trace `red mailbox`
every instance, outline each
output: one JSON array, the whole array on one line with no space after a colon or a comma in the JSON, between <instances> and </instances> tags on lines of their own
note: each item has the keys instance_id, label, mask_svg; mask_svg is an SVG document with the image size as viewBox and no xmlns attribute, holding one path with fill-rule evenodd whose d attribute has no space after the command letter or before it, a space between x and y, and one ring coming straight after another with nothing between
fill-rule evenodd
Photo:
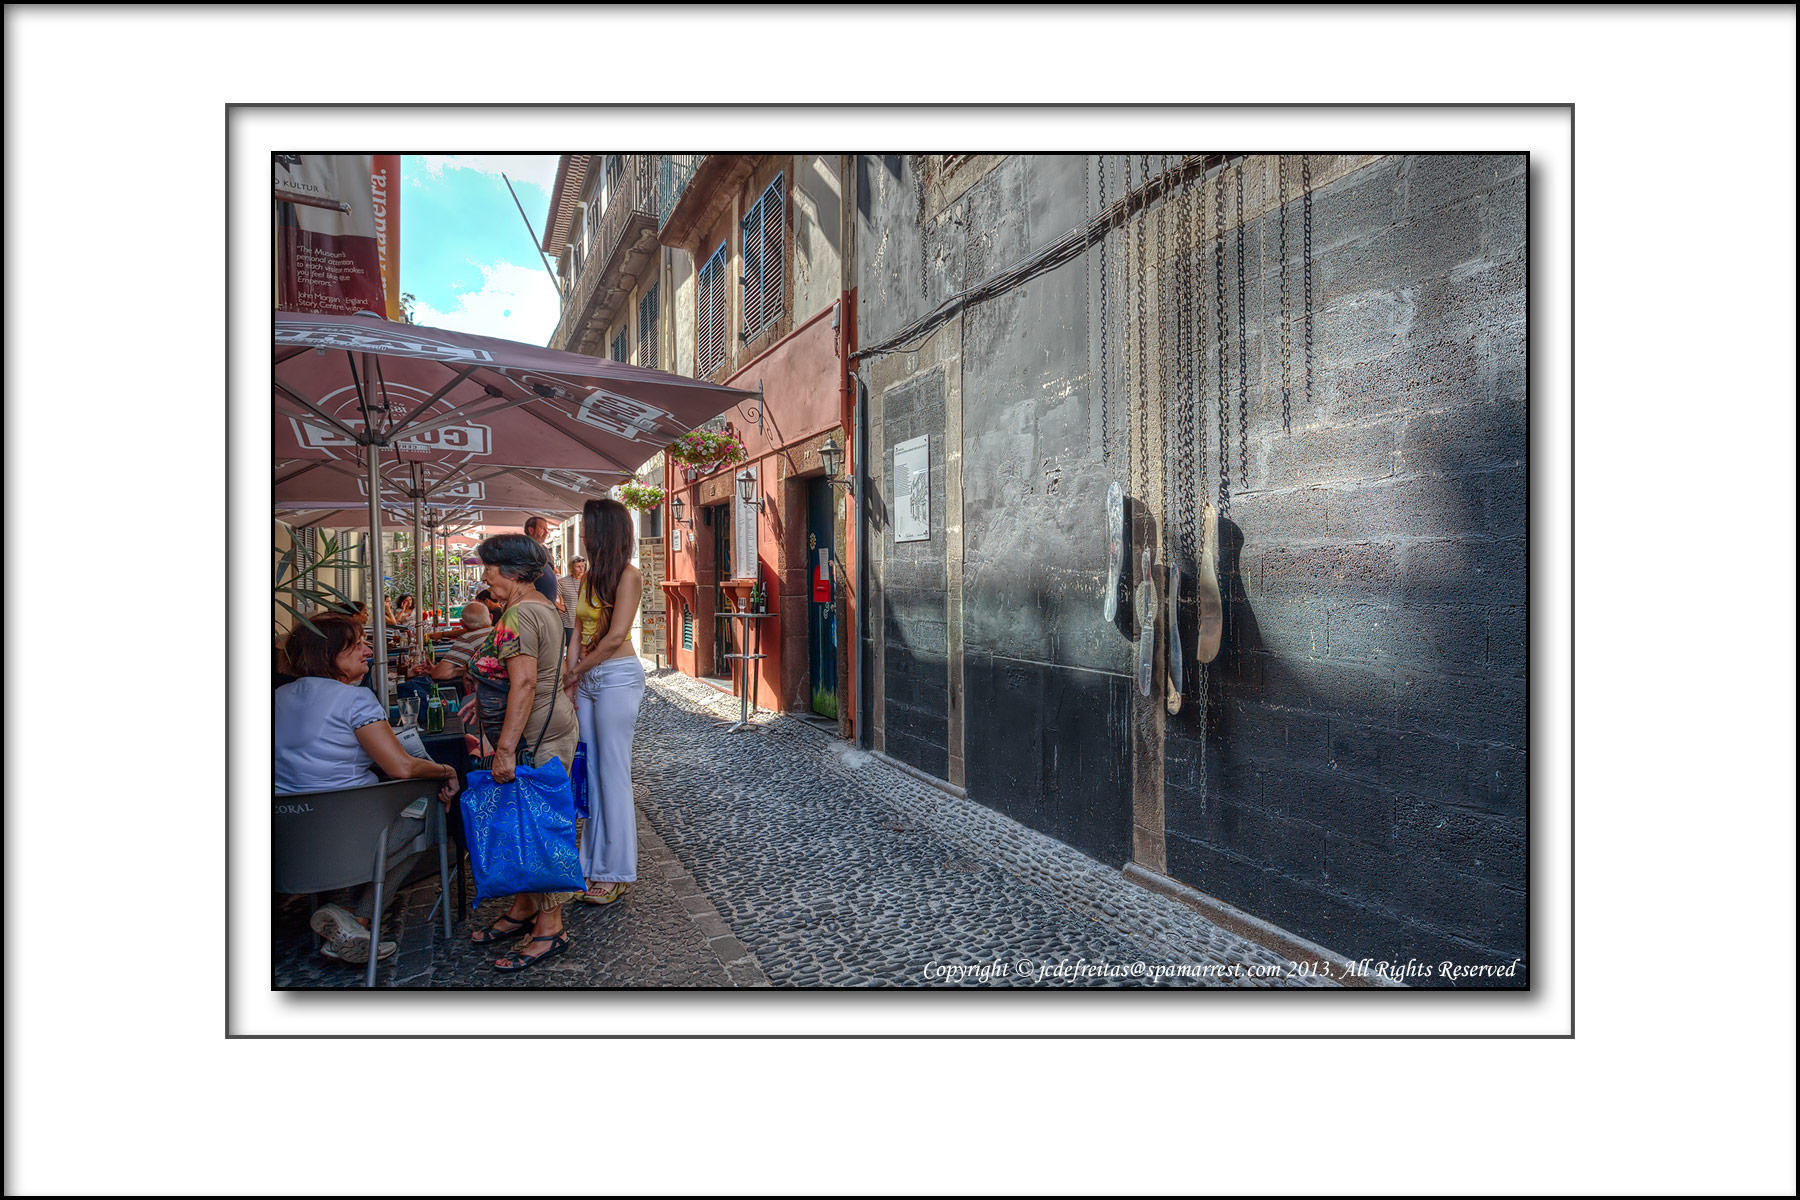
<instances>
[{"instance_id":1,"label":"red mailbox","mask_svg":"<svg viewBox=\"0 0 1800 1200\"><path fill-rule=\"evenodd\" d=\"M829 547L819 547L814 552L814 563L812 585L812 598L814 602L827 603L832 600L831 551Z\"/></svg>"}]
</instances>

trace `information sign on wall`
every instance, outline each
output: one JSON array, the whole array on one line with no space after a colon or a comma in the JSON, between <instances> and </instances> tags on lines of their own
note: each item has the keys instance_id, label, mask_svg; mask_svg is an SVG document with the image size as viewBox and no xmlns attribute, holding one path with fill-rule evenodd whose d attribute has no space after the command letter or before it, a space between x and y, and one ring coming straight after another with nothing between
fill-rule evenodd
<instances>
[{"instance_id":1,"label":"information sign on wall","mask_svg":"<svg viewBox=\"0 0 1800 1200\"><path fill-rule=\"evenodd\" d=\"M921 436L894 446L894 476L893 525L895 542L916 542L930 540L930 487L929 436Z\"/></svg>"}]
</instances>

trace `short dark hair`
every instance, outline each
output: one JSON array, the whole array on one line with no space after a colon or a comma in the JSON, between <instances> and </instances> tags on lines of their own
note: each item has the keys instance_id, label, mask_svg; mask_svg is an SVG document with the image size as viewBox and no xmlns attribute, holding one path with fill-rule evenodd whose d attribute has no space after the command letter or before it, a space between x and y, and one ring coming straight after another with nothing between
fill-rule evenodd
<instances>
[{"instance_id":1,"label":"short dark hair","mask_svg":"<svg viewBox=\"0 0 1800 1200\"><path fill-rule=\"evenodd\" d=\"M290 673L298 677L317 677L342 680L335 661L343 652L356 644L363 636L362 624L350 617L334 614L317 617L312 621L316 629L303 624L296 626L289 635L285 647Z\"/></svg>"},{"instance_id":2,"label":"short dark hair","mask_svg":"<svg viewBox=\"0 0 1800 1200\"><path fill-rule=\"evenodd\" d=\"M534 527L540 527L547 526L547 520L540 516L532 516L524 523L523 530L526 535L531 536Z\"/></svg>"},{"instance_id":3,"label":"short dark hair","mask_svg":"<svg viewBox=\"0 0 1800 1200\"><path fill-rule=\"evenodd\" d=\"M543 547L529 536L522 534L501 534L485 538L475 550L483 565L496 567L508 579L519 582L533 582L540 576L547 561L547 554Z\"/></svg>"}]
</instances>

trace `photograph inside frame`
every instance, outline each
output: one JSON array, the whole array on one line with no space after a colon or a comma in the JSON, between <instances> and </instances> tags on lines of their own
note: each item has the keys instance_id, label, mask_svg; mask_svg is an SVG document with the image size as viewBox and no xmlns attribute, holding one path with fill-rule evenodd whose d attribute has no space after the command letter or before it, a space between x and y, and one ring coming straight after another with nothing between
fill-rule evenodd
<instances>
[{"instance_id":1,"label":"photograph inside frame","mask_svg":"<svg viewBox=\"0 0 1800 1200\"><path fill-rule=\"evenodd\" d=\"M273 989L1529 988L1528 155L1199 151L1142 153L273 154Z\"/></svg>"}]
</instances>

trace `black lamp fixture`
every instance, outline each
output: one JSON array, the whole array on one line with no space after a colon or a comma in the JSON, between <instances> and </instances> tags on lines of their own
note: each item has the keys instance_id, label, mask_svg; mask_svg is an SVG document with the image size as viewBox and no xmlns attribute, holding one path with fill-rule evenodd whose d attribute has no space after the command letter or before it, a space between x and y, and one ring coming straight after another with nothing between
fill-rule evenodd
<instances>
[{"instance_id":1,"label":"black lamp fixture","mask_svg":"<svg viewBox=\"0 0 1800 1200\"><path fill-rule=\"evenodd\" d=\"M827 480L831 485L845 488L849 494L854 494L854 478L846 474L840 477L838 472L843 460L843 450L834 437L830 437L819 449L820 458L825 468Z\"/></svg>"},{"instance_id":2,"label":"black lamp fixture","mask_svg":"<svg viewBox=\"0 0 1800 1200\"><path fill-rule=\"evenodd\" d=\"M671 499L672 520L676 523L685 525L691 530L693 526L692 518L683 518L685 503L680 495L675 495Z\"/></svg>"},{"instance_id":3,"label":"black lamp fixture","mask_svg":"<svg viewBox=\"0 0 1800 1200\"><path fill-rule=\"evenodd\" d=\"M747 468L736 475L737 492L740 502L747 506L754 506L760 513L763 509L763 500L757 493L755 474Z\"/></svg>"}]
</instances>

